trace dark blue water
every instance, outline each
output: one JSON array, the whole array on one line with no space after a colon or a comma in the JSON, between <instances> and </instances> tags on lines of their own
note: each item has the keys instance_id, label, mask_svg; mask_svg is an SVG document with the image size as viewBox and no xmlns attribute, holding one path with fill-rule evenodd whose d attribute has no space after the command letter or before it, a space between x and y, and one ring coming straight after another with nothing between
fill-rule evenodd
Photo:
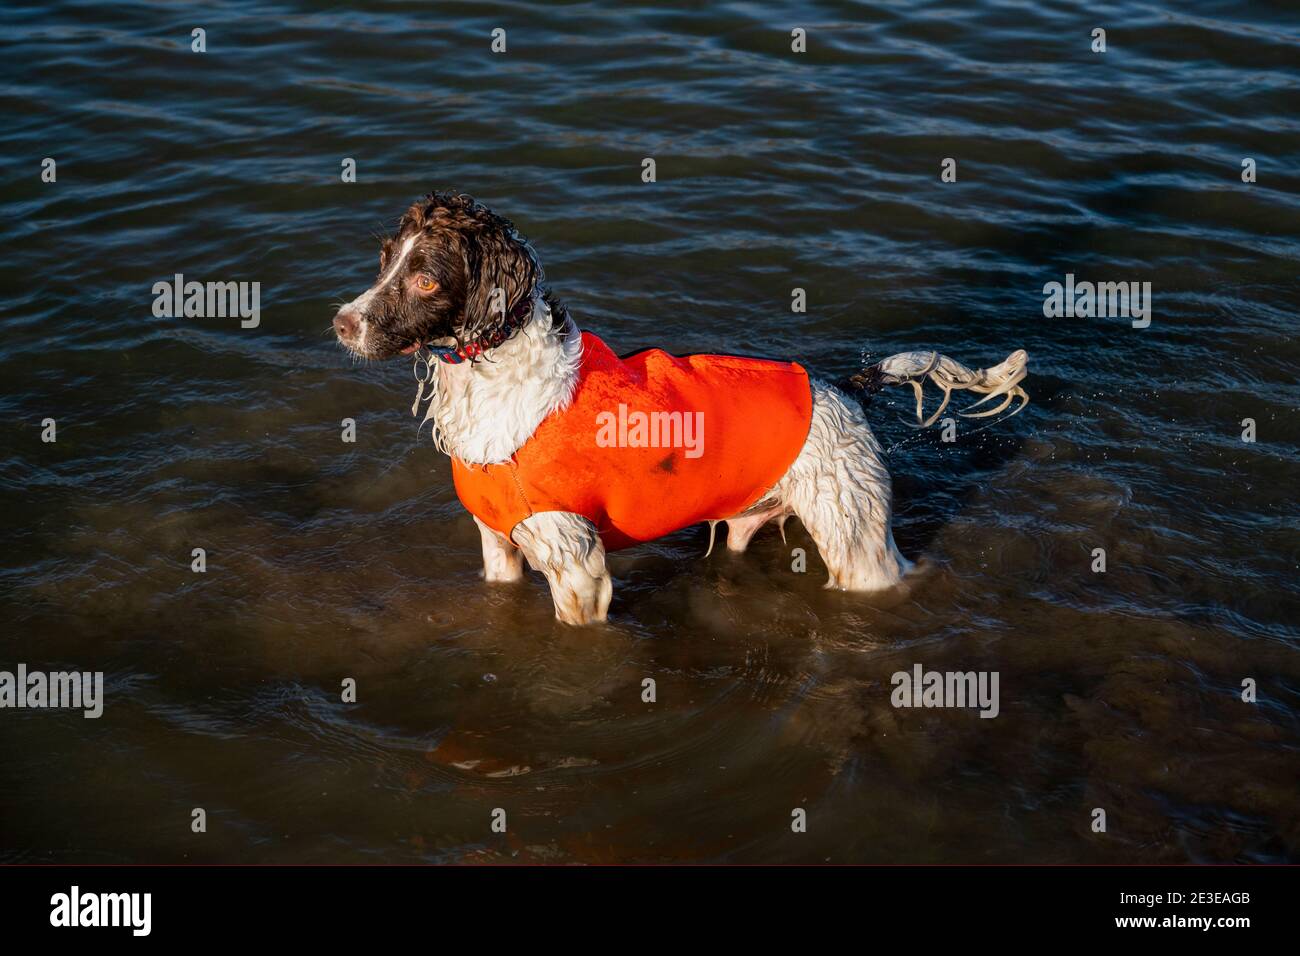
<instances>
[{"instance_id":1,"label":"dark blue water","mask_svg":"<svg viewBox=\"0 0 1300 956\"><path fill-rule=\"evenodd\" d=\"M352 11L299 2L7 4L0 13L4 416L0 666L105 671L108 701L98 721L65 711L0 710L0 861L396 861L1273 862L1300 858L1297 311L1300 306L1300 16L1291 3L854 3L643 6L370 3ZM616 348L780 354L834 377L896 351L935 348L980 367L1027 348L1033 403L1016 419L960 424L955 442L905 427L909 391L875 402L869 417L891 455L899 547L928 568L910 598L891 606L821 589L825 574L801 526L761 533L744 557L708 556L703 527L612 557L616 595L606 627L560 627L540 578L507 590L483 585L477 531L454 497L447 460L415 432L408 362L355 366L327 331L334 304L362 292L377 270L377 240L417 195L448 186L475 194L526 232L575 319ZM999 673L1001 714L891 707L891 674L923 667ZM260 321L155 317L152 286L173 277L260 283ZM1045 284L1078 281L1151 283L1151 320L1044 316ZM193 808L207 810L208 833L190 831ZM357 442L340 442L341 419L356 419ZM791 833L792 809L807 810L808 832ZM492 809L508 811L507 833L490 831ZM641 702L643 678L656 678L658 702ZM207 573L191 572L192 549L206 549ZM791 312L791 289L806 290L807 312ZM807 573L790 570L798 547L810 551ZM206 53L191 52L192 29L206 29Z\"/></svg>"}]
</instances>

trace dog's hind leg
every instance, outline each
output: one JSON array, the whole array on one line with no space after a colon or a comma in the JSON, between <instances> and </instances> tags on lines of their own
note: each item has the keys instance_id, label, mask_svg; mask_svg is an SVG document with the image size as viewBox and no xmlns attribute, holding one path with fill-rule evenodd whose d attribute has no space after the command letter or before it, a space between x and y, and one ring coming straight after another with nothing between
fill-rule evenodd
<instances>
[{"instance_id":1,"label":"dog's hind leg","mask_svg":"<svg viewBox=\"0 0 1300 956\"><path fill-rule=\"evenodd\" d=\"M860 410L835 389L814 381L812 422L803 450L771 493L800 519L818 548L829 573L828 587L859 591L883 590L898 584L912 565L898 550L891 532L891 484L882 451Z\"/></svg>"},{"instance_id":2,"label":"dog's hind leg","mask_svg":"<svg viewBox=\"0 0 1300 956\"><path fill-rule=\"evenodd\" d=\"M485 580L489 582L516 582L523 578L523 556L519 549L506 537L485 524L475 516L474 519L480 531L484 564Z\"/></svg>"},{"instance_id":3,"label":"dog's hind leg","mask_svg":"<svg viewBox=\"0 0 1300 956\"><path fill-rule=\"evenodd\" d=\"M511 537L527 559L530 566L544 575L550 587L556 618L565 623L579 625L605 621L612 594L612 580L606 567L605 551L597 529L589 519L573 513L556 511L536 513L516 524Z\"/></svg>"}]
</instances>

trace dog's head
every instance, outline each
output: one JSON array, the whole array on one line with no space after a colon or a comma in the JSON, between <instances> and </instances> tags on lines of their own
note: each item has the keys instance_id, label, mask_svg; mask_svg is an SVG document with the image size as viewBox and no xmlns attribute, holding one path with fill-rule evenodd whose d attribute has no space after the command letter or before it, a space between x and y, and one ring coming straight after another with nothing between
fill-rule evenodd
<instances>
[{"instance_id":1,"label":"dog's head","mask_svg":"<svg viewBox=\"0 0 1300 956\"><path fill-rule=\"evenodd\" d=\"M376 284L339 310L332 323L340 342L360 358L385 359L411 352L424 343L454 340L458 348L482 338L501 325L517 303L532 295L542 276L531 249L510 223L467 195L435 192L410 207L402 218L396 234L382 243Z\"/></svg>"}]
</instances>

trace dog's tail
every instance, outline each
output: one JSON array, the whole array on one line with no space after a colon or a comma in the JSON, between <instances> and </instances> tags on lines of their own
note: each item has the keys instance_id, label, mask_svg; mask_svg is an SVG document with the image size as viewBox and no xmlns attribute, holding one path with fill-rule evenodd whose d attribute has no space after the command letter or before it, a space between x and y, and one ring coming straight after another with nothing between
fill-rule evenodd
<instances>
[{"instance_id":1,"label":"dog's tail","mask_svg":"<svg viewBox=\"0 0 1300 956\"><path fill-rule=\"evenodd\" d=\"M911 384L916 396L918 429L928 427L937 420L949 403L953 390L968 390L986 395L959 414L973 418L994 416L1000 413L1017 397L1021 402L1009 416L1019 413L1028 403L1029 397L1019 384L1027 375L1028 354L1023 350L1016 350L1001 363L986 369L973 370L938 352L909 352L896 354L836 383L839 388L855 396L865 406L873 395L889 385ZM943 399L937 410L926 419L923 412L923 385L928 378L943 391ZM995 408L973 414L970 410L999 396L1005 396L1005 400Z\"/></svg>"}]
</instances>

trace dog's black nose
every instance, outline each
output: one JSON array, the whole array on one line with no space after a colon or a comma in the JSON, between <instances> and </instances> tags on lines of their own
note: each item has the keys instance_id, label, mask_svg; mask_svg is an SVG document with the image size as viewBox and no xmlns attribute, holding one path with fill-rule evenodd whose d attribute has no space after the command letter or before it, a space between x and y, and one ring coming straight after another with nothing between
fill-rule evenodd
<instances>
[{"instance_id":1,"label":"dog's black nose","mask_svg":"<svg viewBox=\"0 0 1300 956\"><path fill-rule=\"evenodd\" d=\"M344 340L355 338L359 329L359 319L357 313L350 311L341 311L333 318L333 327L337 335Z\"/></svg>"}]
</instances>

